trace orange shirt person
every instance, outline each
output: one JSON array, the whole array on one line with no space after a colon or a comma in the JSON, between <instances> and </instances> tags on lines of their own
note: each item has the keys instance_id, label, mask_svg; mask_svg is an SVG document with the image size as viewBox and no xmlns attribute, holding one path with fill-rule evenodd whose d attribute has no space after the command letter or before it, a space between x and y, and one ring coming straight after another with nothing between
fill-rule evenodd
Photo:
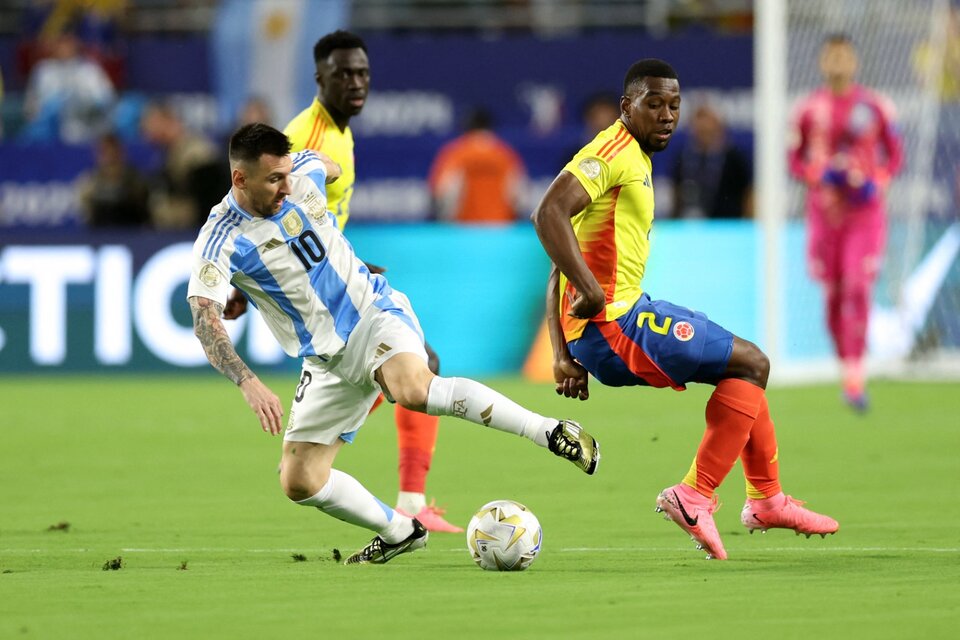
<instances>
[{"instance_id":1,"label":"orange shirt person","mask_svg":"<svg viewBox=\"0 0 960 640\"><path fill-rule=\"evenodd\" d=\"M428 184L439 219L463 223L510 223L516 220L518 199L526 179L526 168L521 158L510 146L491 131L491 119L485 111L477 110L469 118L466 132L443 146L434 161L428 177Z\"/></svg>"}]
</instances>

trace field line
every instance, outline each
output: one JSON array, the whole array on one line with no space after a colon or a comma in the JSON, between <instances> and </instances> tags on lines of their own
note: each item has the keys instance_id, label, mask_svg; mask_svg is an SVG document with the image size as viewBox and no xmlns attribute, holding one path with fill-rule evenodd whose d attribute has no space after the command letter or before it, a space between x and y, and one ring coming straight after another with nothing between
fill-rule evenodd
<instances>
[{"instance_id":1,"label":"field line","mask_svg":"<svg viewBox=\"0 0 960 640\"><path fill-rule=\"evenodd\" d=\"M873 552L878 553L946 553L953 554L960 553L960 547L914 547L868 546L860 547L850 546L834 547L820 546L816 547L812 546L794 547L771 547L754 549L754 552L863 553ZM234 553L238 554L301 553L312 550L308 547L292 548L254 548L198 547L163 548L132 547L119 549L124 553ZM552 552L569 553L647 553L672 552L688 550L688 546L664 547L652 547L636 546L634 547L570 547L548 550ZM37 548L29 549L8 548L0 550L0 554L78 553L103 552L104 549L70 548ZM449 552L463 553L465 549L456 548L445 550Z\"/></svg>"}]
</instances>

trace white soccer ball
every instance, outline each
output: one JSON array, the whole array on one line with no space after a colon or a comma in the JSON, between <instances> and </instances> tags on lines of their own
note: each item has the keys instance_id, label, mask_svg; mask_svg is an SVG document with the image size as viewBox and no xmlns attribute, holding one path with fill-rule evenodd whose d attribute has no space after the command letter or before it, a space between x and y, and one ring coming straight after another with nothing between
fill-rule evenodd
<instances>
[{"instance_id":1,"label":"white soccer ball","mask_svg":"<svg viewBox=\"0 0 960 640\"><path fill-rule=\"evenodd\" d=\"M542 539L542 530L538 519L525 505L509 500L497 500L486 504L471 518L466 532L468 548L475 562L483 569L495 571L521 571L527 569L533 562L541 549Z\"/></svg>"}]
</instances>

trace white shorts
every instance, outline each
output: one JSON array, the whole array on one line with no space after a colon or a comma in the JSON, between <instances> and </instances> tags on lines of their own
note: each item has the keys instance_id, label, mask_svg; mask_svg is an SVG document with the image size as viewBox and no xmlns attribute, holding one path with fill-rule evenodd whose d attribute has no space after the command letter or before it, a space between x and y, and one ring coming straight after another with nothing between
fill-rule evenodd
<instances>
[{"instance_id":1,"label":"white shorts","mask_svg":"<svg viewBox=\"0 0 960 640\"><path fill-rule=\"evenodd\" d=\"M289 415L284 441L332 444L339 438L350 443L365 420L381 390L374 378L375 371L397 353L412 353L427 362L422 330L406 296L395 290L389 295L394 304L390 310L370 313L362 317L350 335L344 351L327 364L304 359L300 380Z\"/></svg>"}]
</instances>

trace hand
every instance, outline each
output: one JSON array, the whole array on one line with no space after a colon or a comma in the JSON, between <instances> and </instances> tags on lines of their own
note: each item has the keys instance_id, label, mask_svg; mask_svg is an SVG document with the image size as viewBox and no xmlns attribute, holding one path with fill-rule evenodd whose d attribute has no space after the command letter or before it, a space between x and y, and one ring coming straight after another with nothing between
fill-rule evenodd
<instances>
[{"instance_id":1,"label":"hand","mask_svg":"<svg viewBox=\"0 0 960 640\"><path fill-rule=\"evenodd\" d=\"M568 355L554 360L553 367L557 394L570 398L578 398L582 401L589 399L587 371Z\"/></svg>"},{"instance_id":2,"label":"hand","mask_svg":"<svg viewBox=\"0 0 960 640\"><path fill-rule=\"evenodd\" d=\"M224 308L223 315L224 319L235 319L246 313L248 302L246 298L239 289L233 289Z\"/></svg>"},{"instance_id":3,"label":"hand","mask_svg":"<svg viewBox=\"0 0 960 640\"><path fill-rule=\"evenodd\" d=\"M592 318L601 312L605 306L605 296L603 291L597 283L595 288L589 291L584 292L578 290L575 298L571 301L571 307L568 313L569 316L580 319L588 319Z\"/></svg>"},{"instance_id":4,"label":"hand","mask_svg":"<svg viewBox=\"0 0 960 640\"><path fill-rule=\"evenodd\" d=\"M257 416L260 421L262 430L276 436L283 431L282 421L283 411L278 397L255 376L242 381L239 386L247 403Z\"/></svg>"},{"instance_id":5,"label":"hand","mask_svg":"<svg viewBox=\"0 0 960 640\"><path fill-rule=\"evenodd\" d=\"M388 270L384 267L379 266L369 263L364 262L365 265L372 274L383 274Z\"/></svg>"}]
</instances>

